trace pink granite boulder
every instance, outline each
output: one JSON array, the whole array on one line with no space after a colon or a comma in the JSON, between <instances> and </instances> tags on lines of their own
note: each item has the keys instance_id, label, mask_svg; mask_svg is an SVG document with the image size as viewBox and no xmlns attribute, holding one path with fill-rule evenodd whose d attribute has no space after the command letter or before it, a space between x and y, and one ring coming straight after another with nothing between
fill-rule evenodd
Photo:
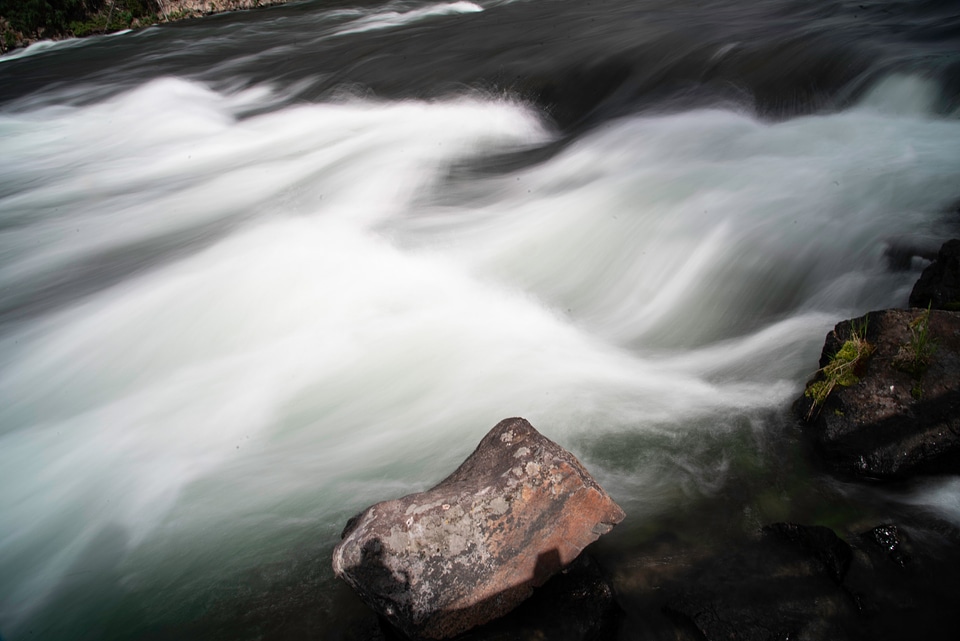
<instances>
[{"instance_id":1,"label":"pink granite boulder","mask_svg":"<svg viewBox=\"0 0 960 641\"><path fill-rule=\"evenodd\" d=\"M572 454L540 434L523 418L510 418L495 426L454 473L428 491L373 505L349 521L333 556L333 569L376 611L411 638L444 639L503 615L530 596L534 589L575 559L583 549L623 519L624 513Z\"/></svg>"}]
</instances>

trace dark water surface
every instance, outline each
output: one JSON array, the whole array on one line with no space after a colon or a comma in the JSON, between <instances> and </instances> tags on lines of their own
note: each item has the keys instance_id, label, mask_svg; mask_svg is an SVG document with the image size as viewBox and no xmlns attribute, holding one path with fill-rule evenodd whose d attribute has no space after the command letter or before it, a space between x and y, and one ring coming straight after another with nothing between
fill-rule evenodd
<instances>
[{"instance_id":1,"label":"dark water surface","mask_svg":"<svg viewBox=\"0 0 960 641\"><path fill-rule=\"evenodd\" d=\"M3 639L359 639L371 616L329 570L329 555L348 516L375 501L430 487L455 468L497 420L518 414L579 456L629 514L596 552L630 603L632 584L623 571L640 545L666 533L697 546L714 546L780 519L828 525L843 534L917 509L960 524L960 480L951 477L888 490L833 480L807 463L789 407L816 365L824 335L840 319L904 303L923 263L893 272L884 253L896 241L931 248L960 231L960 13L955 2L549 1L504 2L307 2L32 48L0 59L0 629ZM632 612L621 636L634 639L643 613Z\"/></svg>"}]
</instances>

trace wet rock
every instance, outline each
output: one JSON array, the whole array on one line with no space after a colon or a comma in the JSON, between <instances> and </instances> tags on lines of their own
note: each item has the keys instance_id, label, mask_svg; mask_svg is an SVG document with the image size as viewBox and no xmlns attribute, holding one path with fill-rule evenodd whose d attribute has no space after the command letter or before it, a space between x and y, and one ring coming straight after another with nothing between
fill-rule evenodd
<instances>
[{"instance_id":1,"label":"wet rock","mask_svg":"<svg viewBox=\"0 0 960 641\"><path fill-rule=\"evenodd\" d=\"M696 628L697 638L716 641L733 639L755 641L786 639L819 639L835 641L854 638L848 631L855 627L856 608L836 578L836 569L823 562L824 551L829 559L834 549L847 545L825 528L811 528L790 524L770 526L761 538L735 546L697 565L675 585L664 586L670 595L663 610L682 631L684 625Z\"/></svg>"},{"instance_id":2,"label":"wet rock","mask_svg":"<svg viewBox=\"0 0 960 641\"><path fill-rule=\"evenodd\" d=\"M862 540L875 546L885 553L889 560L902 567L906 566L910 559L910 554L905 550L905 546L901 536L899 528L894 524L883 524L875 527L860 535Z\"/></svg>"},{"instance_id":3,"label":"wet rock","mask_svg":"<svg viewBox=\"0 0 960 641\"><path fill-rule=\"evenodd\" d=\"M624 613L616 602L613 590L596 560L589 553L583 553L573 563L535 590L532 596L506 615L491 622L471 629L456 637L456 641L608 641L615 638ZM349 629L340 638L344 641L408 641L405 637L387 621L367 609L364 616L356 618Z\"/></svg>"},{"instance_id":4,"label":"wet rock","mask_svg":"<svg viewBox=\"0 0 960 641\"><path fill-rule=\"evenodd\" d=\"M904 526L885 524L845 541L826 527L780 523L765 527L761 537L735 545L716 555L697 562L686 575L657 587L668 595L663 610L675 626L674 634L662 634L659 638L697 639L706 641L796 639L812 641L933 639L954 640L960 616L956 608L956 574L960 567L960 554L954 540L934 530L914 529L922 545L909 542ZM904 566L900 555L910 547L910 559Z\"/></svg>"},{"instance_id":5,"label":"wet rock","mask_svg":"<svg viewBox=\"0 0 960 641\"><path fill-rule=\"evenodd\" d=\"M790 523L778 523L763 528L764 533L768 536L797 545L802 550L820 563L832 580L837 584L841 584L851 563L852 553L850 546L836 535L831 529L821 526L806 526Z\"/></svg>"},{"instance_id":6,"label":"wet rock","mask_svg":"<svg viewBox=\"0 0 960 641\"><path fill-rule=\"evenodd\" d=\"M855 603L857 614L855 622L859 637L872 640L898 639L955 640L960 617L957 607L956 577L960 567L960 553L954 532L947 534L918 524L906 525L886 523L850 538L850 543L854 550L854 558L843 586Z\"/></svg>"},{"instance_id":7,"label":"wet rock","mask_svg":"<svg viewBox=\"0 0 960 641\"><path fill-rule=\"evenodd\" d=\"M866 339L873 350L852 369L854 377L848 386L837 384L822 403L815 402L812 391L825 377L822 368L793 407L803 422L805 433L819 455L837 470L871 478L894 479L925 473L960 473L960 313L934 310L924 319L927 309L873 311L862 318L839 323L827 336L820 360L820 368L826 367L859 327L866 327ZM921 329L925 334L925 348L919 348Z\"/></svg>"},{"instance_id":8,"label":"wet rock","mask_svg":"<svg viewBox=\"0 0 960 641\"><path fill-rule=\"evenodd\" d=\"M572 564L553 577L522 604L505 616L490 623L473 629L458 637L458 641L507 641L530 640L571 641L604 641L614 638L622 613L615 600L613 591L595 560L587 554L581 554Z\"/></svg>"},{"instance_id":9,"label":"wet rock","mask_svg":"<svg viewBox=\"0 0 960 641\"><path fill-rule=\"evenodd\" d=\"M622 520L625 515L573 455L537 432L526 420L515 418L502 421L486 435L472 455L450 476L428 491L373 505L349 522L333 555L333 568L370 606L411 638L446 639L496 618L515 608L539 586L575 559L585 547Z\"/></svg>"},{"instance_id":10,"label":"wet rock","mask_svg":"<svg viewBox=\"0 0 960 641\"><path fill-rule=\"evenodd\" d=\"M935 260L925 268L911 293L909 301L912 307L939 309L951 311L960 311L960 239L953 239L943 244Z\"/></svg>"},{"instance_id":11,"label":"wet rock","mask_svg":"<svg viewBox=\"0 0 960 641\"><path fill-rule=\"evenodd\" d=\"M888 268L892 271L907 271L914 266L915 261L932 261L936 259L937 253L937 246L931 241L912 239L895 239L890 241L885 249L884 254Z\"/></svg>"}]
</instances>

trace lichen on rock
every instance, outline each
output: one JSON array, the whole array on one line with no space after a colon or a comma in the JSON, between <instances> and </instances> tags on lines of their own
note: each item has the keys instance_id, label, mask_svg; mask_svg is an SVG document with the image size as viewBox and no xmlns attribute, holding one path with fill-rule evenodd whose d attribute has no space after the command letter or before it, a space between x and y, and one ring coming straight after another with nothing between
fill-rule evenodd
<instances>
[{"instance_id":1,"label":"lichen on rock","mask_svg":"<svg viewBox=\"0 0 960 641\"><path fill-rule=\"evenodd\" d=\"M365 602L411 638L447 638L502 615L514 608L550 577L578 557L583 548L625 518L623 512L571 453L544 437L522 418L504 420L490 431L469 458L456 471L431 490L371 506L349 522L333 555L334 572L352 586Z\"/></svg>"}]
</instances>

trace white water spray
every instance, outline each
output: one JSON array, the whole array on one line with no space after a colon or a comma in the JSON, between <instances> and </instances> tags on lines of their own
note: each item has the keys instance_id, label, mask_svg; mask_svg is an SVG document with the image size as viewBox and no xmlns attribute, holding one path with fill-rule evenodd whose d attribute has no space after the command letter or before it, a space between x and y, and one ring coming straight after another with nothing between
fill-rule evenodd
<instances>
[{"instance_id":1,"label":"white water spray","mask_svg":"<svg viewBox=\"0 0 960 641\"><path fill-rule=\"evenodd\" d=\"M112 559L122 580L146 586L182 579L198 566L233 571L257 565L307 537L305 520L333 539L342 516L369 502L429 485L451 470L499 418L519 414L571 448L602 436L650 433L672 438L704 430L721 431L787 404L813 366L827 327L858 310L901 304L915 275L886 272L882 257L887 239L921 231L956 191L958 122L869 108L769 124L722 110L624 119L587 134L542 164L493 176L463 178L455 169L477 158L543 145L555 136L534 112L521 104L483 99L398 103L360 101L291 107L244 119L236 115L275 98L262 88L227 96L183 80L166 79L102 103L0 116L5 153L0 161L0 300L9 312L0 337L0 594L0 629L18 631L91 556L106 531L123 532ZM707 471L679 458L671 473L606 470L602 460L589 462L606 484L623 492L660 483L709 494L722 484L723 461ZM639 510L668 510L674 494L637 500ZM182 545L198 551L179 561L166 554ZM15 313L22 300L34 305L26 316ZM225 543L213 533L231 529Z\"/></svg>"}]
</instances>

